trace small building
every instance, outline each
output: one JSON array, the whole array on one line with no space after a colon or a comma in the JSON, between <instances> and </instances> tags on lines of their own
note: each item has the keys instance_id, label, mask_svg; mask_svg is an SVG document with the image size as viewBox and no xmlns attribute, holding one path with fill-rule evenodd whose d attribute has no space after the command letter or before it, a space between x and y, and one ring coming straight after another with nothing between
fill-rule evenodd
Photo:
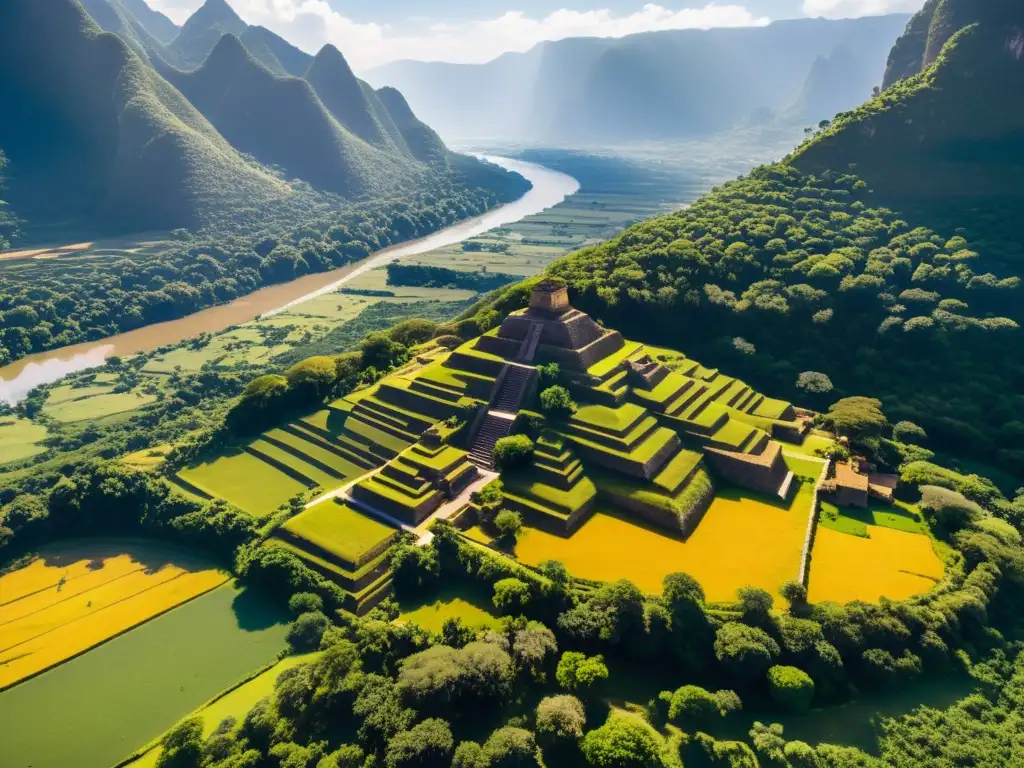
<instances>
[{"instance_id":1,"label":"small building","mask_svg":"<svg viewBox=\"0 0 1024 768\"><path fill-rule=\"evenodd\" d=\"M875 498L886 503L892 503L899 480L897 476L872 471L863 459L857 457L835 464L834 475L826 480L822 488L823 492L831 494L834 502L840 506L866 508L871 498Z\"/></svg>"}]
</instances>

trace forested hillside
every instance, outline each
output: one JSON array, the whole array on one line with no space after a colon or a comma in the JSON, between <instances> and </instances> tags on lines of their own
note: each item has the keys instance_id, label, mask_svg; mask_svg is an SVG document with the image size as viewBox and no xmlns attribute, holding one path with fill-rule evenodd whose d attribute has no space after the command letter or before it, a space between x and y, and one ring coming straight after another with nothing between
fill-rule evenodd
<instances>
[{"instance_id":1,"label":"forested hillside","mask_svg":"<svg viewBox=\"0 0 1024 768\"><path fill-rule=\"evenodd\" d=\"M805 19L779 22L763 27L652 32L617 38L579 38L543 43L525 53L509 53L481 66L404 61L394 62L366 74L375 86L394 85L406 96L416 113L447 136L485 136L567 143L665 139L706 135L732 128L760 110L781 116L793 107L819 58L839 55L844 64L831 73L828 90L805 92L797 119L818 121L862 102L882 80L885 56L908 20L904 14L852 20Z\"/></svg>"},{"instance_id":2,"label":"forested hillside","mask_svg":"<svg viewBox=\"0 0 1024 768\"><path fill-rule=\"evenodd\" d=\"M889 412L923 425L939 447L984 457L1015 473L1024 466L1023 353L1019 324L1024 321L1020 289L1023 256L1018 222L1021 205L1020 166L1024 153L1023 70L1019 30L982 21L955 33L930 68L838 119L781 164L764 167L709 194L688 209L636 225L612 242L578 252L554 265L551 271L569 280L575 304L625 332L674 345L741 372L765 389L798 398L798 373L824 372L838 395L871 393L883 399Z\"/></svg>"},{"instance_id":3,"label":"forested hillside","mask_svg":"<svg viewBox=\"0 0 1024 768\"><path fill-rule=\"evenodd\" d=\"M95 217L125 230L170 226L198 225L212 208L235 204L250 206L270 205L292 196L289 188L267 172L242 158L192 105L141 61L120 37L101 31L77 4L61 0L44 4L29 0L12 0L0 6L0 98L5 106L0 126L0 143L9 159L10 200L16 200L20 215L30 220L57 220L72 217Z\"/></svg>"}]
</instances>

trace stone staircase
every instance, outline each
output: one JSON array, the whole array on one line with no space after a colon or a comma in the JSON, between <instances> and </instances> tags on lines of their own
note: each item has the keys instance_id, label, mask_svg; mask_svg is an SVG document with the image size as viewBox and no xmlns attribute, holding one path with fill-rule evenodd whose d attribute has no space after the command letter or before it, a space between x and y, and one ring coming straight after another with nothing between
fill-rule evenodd
<instances>
[{"instance_id":1,"label":"stone staircase","mask_svg":"<svg viewBox=\"0 0 1024 768\"><path fill-rule=\"evenodd\" d=\"M513 414L519 407L531 378L534 374L535 369L528 367L510 364L499 389L489 409Z\"/></svg>"},{"instance_id":2,"label":"stone staircase","mask_svg":"<svg viewBox=\"0 0 1024 768\"><path fill-rule=\"evenodd\" d=\"M532 361L544 329L544 324L537 322L532 322L528 331L520 347L516 360L520 362L528 363Z\"/></svg>"},{"instance_id":3,"label":"stone staircase","mask_svg":"<svg viewBox=\"0 0 1024 768\"><path fill-rule=\"evenodd\" d=\"M493 469L493 448L497 441L510 433L513 422L513 417L492 411L487 413L473 441L469 454L469 460L477 466L488 470Z\"/></svg>"}]
</instances>

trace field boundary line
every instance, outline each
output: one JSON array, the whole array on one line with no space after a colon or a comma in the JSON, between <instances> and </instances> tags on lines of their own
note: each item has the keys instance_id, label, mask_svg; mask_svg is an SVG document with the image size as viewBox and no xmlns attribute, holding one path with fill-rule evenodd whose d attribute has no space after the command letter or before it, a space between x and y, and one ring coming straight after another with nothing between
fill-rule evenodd
<instances>
[{"instance_id":1,"label":"field boundary line","mask_svg":"<svg viewBox=\"0 0 1024 768\"><path fill-rule=\"evenodd\" d=\"M46 606L31 612L21 617L0 622L0 627L4 626L44 611L80 596L86 595L95 590L114 583L119 580L146 570L145 566L140 565L139 567L77 593L69 595ZM37 595L59 585L59 581L55 583L21 596L5 603L0 603L0 608L14 605L20 601ZM90 575L90 573L85 573L68 580L64 583L69 583Z\"/></svg>"},{"instance_id":2,"label":"field boundary line","mask_svg":"<svg viewBox=\"0 0 1024 768\"><path fill-rule=\"evenodd\" d=\"M230 576L225 581L212 586L177 604L169 607L155 614L144 620L122 630L86 648L6 685L0 685L0 693L20 685L61 665L69 662L139 627L144 625L213 591L224 586L232 581Z\"/></svg>"},{"instance_id":3,"label":"field boundary line","mask_svg":"<svg viewBox=\"0 0 1024 768\"><path fill-rule=\"evenodd\" d=\"M831 466L831 458L824 462L821 473L815 483L812 496L811 509L806 530L797 581L805 587L809 584L810 563L817 526L820 514L820 507L819 492L827 477Z\"/></svg>"}]
</instances>

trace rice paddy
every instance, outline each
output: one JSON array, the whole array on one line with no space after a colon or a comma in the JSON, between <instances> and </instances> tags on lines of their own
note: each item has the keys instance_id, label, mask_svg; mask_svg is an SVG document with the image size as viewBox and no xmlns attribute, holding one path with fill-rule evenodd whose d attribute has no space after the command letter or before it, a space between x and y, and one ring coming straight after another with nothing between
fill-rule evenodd
<instances>
[{"instance_id":1,"label":"rice paddy","mask_svg":"<svg viewBox=\"0 0 1024 768\"><path fill-rule=\"evenodd\" d=\"M21 569L0 577L0 690L77 655L225 582L229 576L203 559L168 546L132 540L84 540L43 549L39 558Z\"/></svg>"},{"instance_id":2,"label":"rice paddy","mask_svg":"<svg viewBox=\"0 0 1024 768\"><path fill-rule=\"evenodd\" d=\"M700 581L709 600L726 601L734 598L736 590L747 585L759 586L775 594L783 582L796 578L800 565L800 555L810 507L811 486L802 483L787 508L732 490L719 493L694 533L685 542L618 514L598 511L569 540L529 527L516 546L516 555L524 562L535 566L548 559L560 560L574 576L605 581L625 578L632 581L645 592L660 593L663 579L669 573L686 572Z\"/></svg>"},{"instance_id":3,"label":"rice paddy","mask_svg":"<svg viewBox=\"0 0 1024 768\"><path fill-rule=\"evenodd\" d=\"M808 598L813 602L831 601L848 602L856 600L878 602L881 597L900 600L925 592L943 577L943 565L933 548L931 539L925 535L868 524L866 537L852 535L822 526L818 528L812 553Z\"/></svg>"},{"instance_id":4,"label":"rice paddy","mask_svg":"<svg viewBox=\"0 0 1024 768\"><path fill-rule=\"evenodd\" d=\"M0 693L0 720L3 724L2 761L4 768L108 768L151 741L205 702L275 659L284 646L288 617L253 594L239 590L232 584L226 584L28 681Z\"/></svg>"}]
</instances>

